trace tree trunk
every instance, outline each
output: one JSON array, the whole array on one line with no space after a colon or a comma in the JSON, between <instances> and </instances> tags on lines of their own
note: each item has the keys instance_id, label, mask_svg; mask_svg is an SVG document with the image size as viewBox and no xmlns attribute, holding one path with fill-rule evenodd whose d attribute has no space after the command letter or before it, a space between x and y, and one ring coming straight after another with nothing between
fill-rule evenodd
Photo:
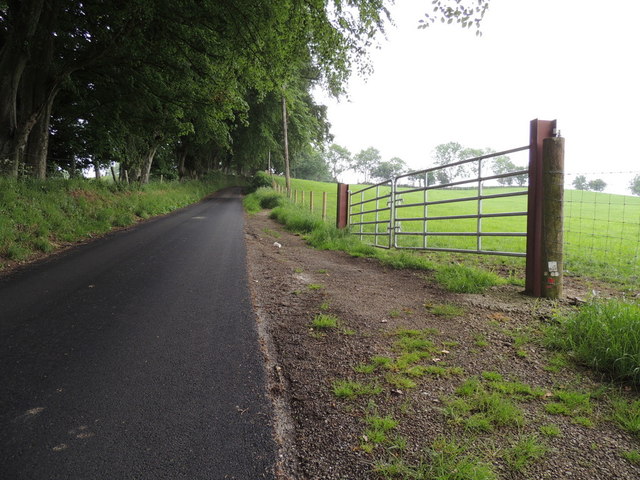
<instances>
[{"instance_id":1,"label":"tree trunk","mask_svg":"<svg viewBox=\"0 0 640 480\"><path fill-rule=\"evenodd\" d=\"M287 195L290 199L291 195L291 190L290 167L289 159L288 138L288 129L286 100L283 94L282 101L283 121L284 143L284 152L285 174L286 187L287 191Z\"/></svg>"},{"instance_id":2,"label":"tree trunk","mask_svg":"<svg viewBox=\"0 0 640 480\"><path fill-rule=\"evenodd\" d=\"M38 29L45 0L24 0L20 2L10 2L7 17L10 21L5 37L6 41L0 50L0 163L11 163L11 176L17 176L22 158L17 146L20 143L16 137L22 132L18 131L17 105L18 91L21 79L29 58L34 38Z\"/></svg>"},{"instance_id":3,"label":"tree trunk","mask_svg":"<svg viewBox=\"0 0 640 480\"><path fill-rule=\"evenodd\" d=\"M98 159L94 157L93 163L94 169L95 178L96 180L100 180L101 176L100 165L100 163Z\"/></svg>"},{"instance_id":4,"label":"tree trunk","mask_svg":"<svg viewBox=\"0 0 640 480\"><path fill-rule=\"evenodd\" d=\"M141 171L141 178L140 180L141 184L145 184L149 183L150 177L150 172L153 160L159 146L159 145L152 146L143 160Z\"/></svg>"},{"instance_id":5,"label":"tree trunk","mask_svg":"<svg viewBox=\"0 0 640 480\"><path fill-rule=\"evenodd\" d=\"M186 173L185 161L187 157L188 151L188 147L183 137L180 144L177 148L176 151L178 163L178 168L179 180L182 180Z\"/></svg>"},{"instance_id":6,"label":"tree trunk","mask_svg":"<svg viewBox=\"0 0 640 480\"><path fill-rule=\"evenodd\" d=\"M31 167L31 172L35 179L45 179L46 177L49 130L53 100L52 98L46 104L34 127L29 134L26 150L26 161Z\"/></svg>"}]
</instances>

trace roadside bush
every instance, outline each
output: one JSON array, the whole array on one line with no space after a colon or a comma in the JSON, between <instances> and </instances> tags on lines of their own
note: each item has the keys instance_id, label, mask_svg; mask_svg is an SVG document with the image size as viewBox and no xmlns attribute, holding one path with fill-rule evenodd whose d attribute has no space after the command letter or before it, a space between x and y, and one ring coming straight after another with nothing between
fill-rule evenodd
<instances>
[{"instance_id":1,"label":"roadside bush","mask_svg":"<svg viewBox=\"0 0 640 480\"><path fill-rule=\"evenodd\" d=\"M272 180L271 176L267 173L263 171L257 171L249 183L249 192L254 192L261 188L268 188L272 187Z\"/></svg>"},{"instance_id":2,"label":"roadside bush","mask_svg":"<svg viewBox=\"0 0 640 480\"><path fill-rule=\"evenodd\" d=\"M250 213L255 213L263 209L272 209L283 205L286 197L270 188L263 187L244 197L243 203L245 210Z\"/></svg>"}]
</instances>

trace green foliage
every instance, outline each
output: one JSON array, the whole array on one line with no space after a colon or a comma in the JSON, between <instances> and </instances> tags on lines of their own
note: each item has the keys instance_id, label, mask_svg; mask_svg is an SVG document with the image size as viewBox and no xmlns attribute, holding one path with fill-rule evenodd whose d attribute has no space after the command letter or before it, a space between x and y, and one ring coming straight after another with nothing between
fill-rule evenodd
<instances>
[{"instance_id":1,"label":"green foliage","mask_svg":"<svg viewBox=\"0 0 640 480\"><path fill-rule=\"evenodd\" d=\"M544 456L549 449L541 443L537 437L528 435L528 436L521 436L513 446L506 450L504 457L507 464L511 469L517 472L524 472L530 465Z\"/></svg>"},{"instance_id":2,"label":"green foliage","mask_svg":"<svg viewBox=\"0 0 640 480\"><path fill-rule=\"evenodd\" d=\"M422 255L404 251L397 251L393 252L381 252L376 256L382 264L390 266L397 269L434 270L437 268L436 264L430 261Z\"/></svg>"},{"instance_id":3,"label":"green foliage","mask_svg":"<svg viewBox=\"0 0 640 480\"><path fill-rule=\"evenodd\" d=\"M352 162L350 150L334 143L330 145L329 149L325 154L325 160L329 167L333 180L338 181L339 175L349 168Z\"/></svg>"},{"instance_id":4,"label":"green foliage","mask_svg":"<svg viewBox=\"0 0 640 480\"><path fill-rule=\"evenodd\" d=\"M628 401L622 398L614 398L612 402L613 410L613 418L622 428L636 437L640 438L640 400Z\"/></svg>"},{"instance_id":5,"label":"green foliage","mask_svg":"<svg viewBox=\"0 0 640 480\"><path fill-rule=\"evenodd\" d=\"M402 159L395 157L387 161L381 161L374 165L371 170L371 177L379 181L385 181L402 174L406 171L407 167L406 163Z\"/></svg>"},{"instance_id":6,"label":"green foliage","mask_svg":"<svg viewBox=\"0 0 640 480\"><path fill-rule=\"evenodd\" d=\"M428 310L435 315L449 317L460 316L464 314L464 309L456 305L450 304L438 304L434 305L425 305Z\"/></svg>"},{"instance_id":7,"label":"green foliage","mask_svg":"<svg viewBox=\"0 0 640 480\"><path fill-rule=\"evenodd\" d=\"M263 171L257 171L254 175L249 182L249 193L255 192L257 190L261 188L271 188L273 180L269 174Z\"/></svg>"},{"instance_id":8,"label":"green foliage","mask_svg":"<svg viewBox=\"0 0 640 480\"><path fill-rule=\"evenodd\" d=\"M547 343L572 353L577 360L597 369L606 371L617 377L630 379L636 382L640 381L640 306L634 302L613 299L611 300L594 300L585 305L573 314L556 316L557 326L546 331Z\"/></svg>"},{"instance_id":9,"label":"green foliage","mask_svg":"<svg viewBox=\"0 0 640 480\"><path fill-rule=\"evenodd\" d=\"M543 425L539 427L539 429L540 433L548 437L556 437L560 435L561 434L561 430L560 429L557 425L553 424L546 424L548 425Z\"/></svg>"},{"instance_id":10,"label":"green foliage","mask_svg":"<svg viewBox=\"0 0 640 480\"><path fill-rule=\"evenodd\" d=\"M331 329L337 327L338 319L334 315L326 314L319 314L312 320L312 327L318 329Z\"/></svg>"},{"instance_id":11,"label":"green foliage","mask_svg":"<svg viewBox=\"0 0 640 480\"><path fill-rule=\"evenodd\" d=\"M367 396L376 395L382 392L382 388L374 384L365 384L349 380L338 380L333 382L332 386L332 390L335 396L342 399L353 399L359 396Z\"/></svg>"},{"instance_id":12,"label":"green foliage","mask_svg":"<svg viewBox=\"0 0 640 480\"><path fill-rule=\"evenodd\" d=\"M385 375L385 380L390 384L395 387L399 389L408 389L415 388L417 384L409 378L403 375L397 374L389 373Z\"/></svg>"},{"instance_id":13,"label":"green foliage","mask_svg":"<svg viewBox=\"0 0 640 480\"><path fill-rule=\"evenodd\" d=\"M444 413L455 423L464 425L468 429L479 431L493 431L496 427L514 426L521 427L524 423L524 416L522 410L513 403L507 396L500 393L488 391L480 380L476 377L471 377L461 384L456 390L456 397L446 399Z\"/></svg>"},{"instance_id":14,"label":"green foliage","mask_svg":"<svg viewBox=\"0 0 640 480\"><path fill-rule=\"evenodd\" d=\"M625 459L634 464L639 465L640 465L640 451L636 450L629 450L631 451L626 451L621 453L621 454Z\"/></svg>"},{"instance_id":15,"label":"green foliage","mask_svg":"<svg viewBox=\"0 0 640 480\"><path fill-rule=\"evenodd\" d=\"M475 268L457 264L439 268L436 274L436 280L448 290L457 293L481 293L491 286L502 285L505 281L495 274Z\"/></svg>"},{"instance_id":16,"label":"green foliage","mask_svg":"<svg viewBox=\"0 0 640 480\"><path fill-rule=\"evenodd\" d=\"M577 392L575 391L562 390L555 393L555 398L559 401L547 403L545 406L545 411L550 414L577 417L583 417L592 413L592 408L590 400L592 396L588 393Z\"/></svg>"},{"instance_id":17,"label":"green foliage","mask_svg":"<svg viewBox=\"0 0 640 480\"><path fill-rule=\"evenodd\" d=\"M573 181L572 183L573 187L577 190L588 190L588 184L585 176L583 175L577 175Z\"/></svg>"},{"instance_id":18,"label":"green foliage","mask_svg":"<svg viewBox=\"0 0 640 480\"><path fill-rule=\"evenodd\" d=\"M377 149L370 147L362 150L353 157L354 169L358 172L363 174L364 178L364 183L367 183L373 170L379 163L381 159L380 153Z\"/></svg>"},{"instance_id":19,"label":"green foliage","mask_svg":"<svg viewBox=\"0 0 640 480\"><path fill-rule=\"evenodd\" d=\"M376 415L365 417L365 421L369 427L365 431L363 436L365 440L361 447L363 450L371 452L376 446L390 442L386 434L397 427L398 422L390 416L383 417Z\"/></svg>"},{"instance_id":20,"label":"green foliage","mask_svg":"<svg viewBox=\"0 0 640 480\"><path fill-rule=\"evenodd\" d=\"M631 181L629 184L629 189L633 195L637 195L640 196L640 175L636 175Z\"/></svg>"},{"instance_id":21,"label":"green foliage","mask_svg":"<svg viewBox=\"0 0 640 480\"><path fill-rule=\"evenodd\" d=\"M429 451L429 457L422 462L418 468L419 478L426 479L455 480L496 480L497 476L488 464L483 463L480 459L473 455L468 453L464 447L454 440L443 437L439 437L433 443Z\"/></svg>"},{"instance_id":22,"label":"green foliage","mask_svg":"<svg viewBox=\"0 0 640 480\"><path fill-rule=\"evenodd\" d=\"M497 480L497 475L488 464L484 463L475 455L469 452L467 447L461 444L457 440L439 436L428 448L425 456L420 459L417 465L410 465L405 461L396 457L392 457L386 462L377 462L374 468L375 472L385 478L396 478L424 480Z\"/></svg>"}]
</instances>

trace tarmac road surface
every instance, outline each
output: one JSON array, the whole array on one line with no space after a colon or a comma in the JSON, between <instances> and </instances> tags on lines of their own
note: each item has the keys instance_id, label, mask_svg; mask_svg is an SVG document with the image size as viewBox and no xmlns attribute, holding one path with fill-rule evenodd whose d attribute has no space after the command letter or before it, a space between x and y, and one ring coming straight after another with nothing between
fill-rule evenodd
<instances>
[{"instance_id":1,"label":"tarmac road surface","mask_svg":"<svg viewBox=\"0 0 640 480\"><path fill-rule=\"evenodd\" d=\"M0 278L0 480L80 479L272 479L276 450L272 435L272 411L266 395L265 378L248 288L240 190L231 189L196 205L83 245Z\"/></svg>"}]
</instances>

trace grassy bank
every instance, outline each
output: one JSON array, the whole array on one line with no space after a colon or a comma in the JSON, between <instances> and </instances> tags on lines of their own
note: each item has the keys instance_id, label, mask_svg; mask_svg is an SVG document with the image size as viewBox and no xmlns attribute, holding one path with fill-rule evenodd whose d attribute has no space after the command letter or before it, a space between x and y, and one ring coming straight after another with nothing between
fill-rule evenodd
<instances>
[{"instance_id":1,"label":"grassy bank","mask_svg":"<svg viewBox=\"0 0 640 480\"><path fill-rule=\"evenodd\" d=\"M166 213L196 202L216 190L237 183L238 178L218 175L203 181L153 183L141 186L135 185L126 186L86 179L50 179L45 181L25 180L17 181L0 178L0 270L11 261L24 261L39 254L52 252L61 245L103 234L115 227L129 226L139 220Z\"/></svg>"}]
</instances>

